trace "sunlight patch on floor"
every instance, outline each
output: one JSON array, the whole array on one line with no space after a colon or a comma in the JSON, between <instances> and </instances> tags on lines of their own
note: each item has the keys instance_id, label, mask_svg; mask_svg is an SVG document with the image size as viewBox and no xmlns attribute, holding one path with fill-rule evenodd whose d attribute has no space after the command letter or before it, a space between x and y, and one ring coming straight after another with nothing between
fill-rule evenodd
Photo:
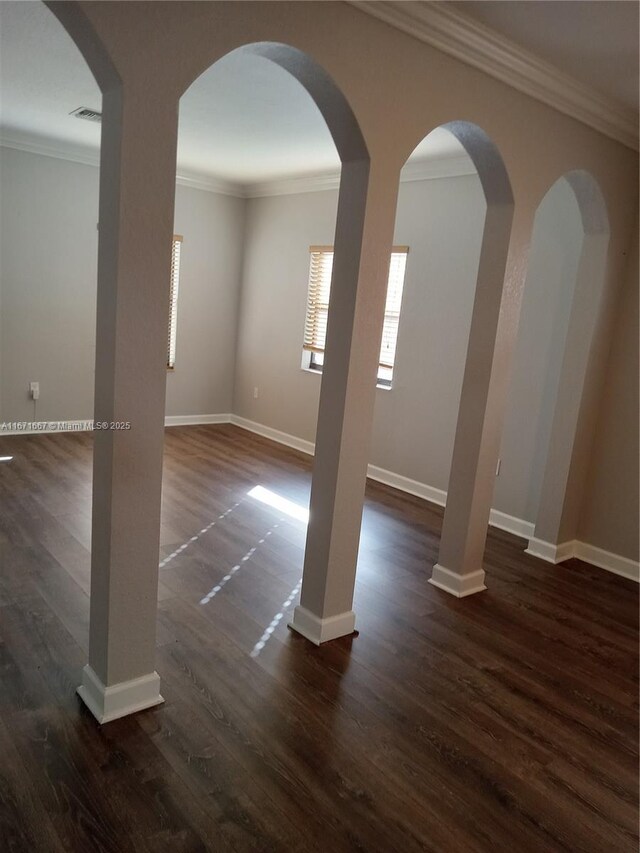
<instances>
[{"instance_id":1,"label":"sunlight patch on floor","mask_svg":"<svg viewBox=\"0 0 640 853\"><path fill-rule=\"evenodd\" d=\"M262 486L258 485L248 492L248 496L277 510L284 513L289 516L306 524L309 519L309 510L289 500Z\"/></svg>"}]
</instances>

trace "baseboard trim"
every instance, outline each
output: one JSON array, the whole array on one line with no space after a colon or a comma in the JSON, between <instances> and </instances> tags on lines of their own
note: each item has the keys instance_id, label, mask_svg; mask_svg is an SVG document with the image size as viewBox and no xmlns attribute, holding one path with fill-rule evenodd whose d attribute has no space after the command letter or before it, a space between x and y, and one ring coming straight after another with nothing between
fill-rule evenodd
<instances>
[{"instance_id":1,"label":"baseboard trim","mask_svg":"<svg viewBox=\"0 0 640 853\"><path fill-rule=\"evenodd\" d=\"M492 508L490 514L489 524L494 527L517 536L524 539L528 539L533 536L535 529L535 525L528 521L510 515Z\"/></svg>"},{"instance_id":2,"label":"baseboard trim","mask_svg":"<svg viewBox=\"0 0 640 853\"><path fill-rule=\"evenodd\" d=\"M183 415L165 416L165 427L215 424L230 423L232 418L231 414L228 413L224 414Z\"/></svg>"},{"instance_id":3,"label":"baseboard trim","mask_svg":"<svg viewBox=\"0 0 640 853\"><path fill-rule=\"evenodd\" d=\"M99 723L103 724L123 717L161 704L164 700L159 691L160 683L159 675L155 671L144 676L110 686L105 686L90 665L86 665L83 670L82 683L77 689L77 693Z\"/></svg>"},{"instance_id":4,"label":"baseboard trim","mask_svg":"<svg viewBox=\"0 0 640 853\"><path fill-rule=\"evenodd\" d=\"M406 493L419 497L437 505L444 507L446 503L446 491L439 489L379 467L369 464L367 474L368 478L397 489Z\"/></svg>"},{"instance_id":5,"label":"baseboard trim","mask_svg":"<svg viewBox=\"0 0 640 853\"><path fill-rule=\"evenodd\" d=\"M491 508L489 525L530 541L526 553L554 564L576 557L615 574L640 582L640 563L581 541L572 541L556 545L534 538L535 525L532 523ZM315 448L314 443L232 413L195 415L174 415L165 417L165 427L230 423L266 438L312 456ZM439 506L445 506L447 493L443 490L373 465L369 465L367 476L373 480L421 498ZM59 432L91 430L92 421L83 420L41 422L46 428L15 430L0 430L0 436L43 434Z\"/></svg>"},{"instance_id":6,"label":"baseboard trim","mask_svg":"<svg viewBox=\"0 0 640 853\"><path fill-rule=\"evenodd\" d=\"M429 583L442 590L458 598L464 598L482 591L486 590L485 579L485 573L483 569L478 570L469 574L461 575L446 568L436 563L433 568L432 577L429 579Z\"/></svg>"},{"instance_id":7,"label":"baseboard trim","mask_svg":"<svg viewBox=\"0 0 640 853\"><path fill-rule=\"evenodd\" d=\"M314 443L297 437L271 427L258 423L231 413L230 418L230 422L239 427L309 455L313 455L315 450Z\"/></svg>"},{"instance_id":8,"label":"baseboard trim","mask_svg":"<svg viewBox=\"0 0 640 853\"><path fill-rule=\"evenodd\" d=\"M573 540L558 544L552 543L534 537L530 537L525 553L553 564L558 564L574 556L575 544Z\"/></svg>"},{"instance_id":9,"label":"baseboard trim","mask_svg":"<svg viewBox=\"0 0 640 853\"><path fill-rule=\"evenodd\" d=\"M367 474L368 478L404 492L421 498L442 507L446 505L447 492L443 490L377 466L369 464ZM313 442L307 441L278 430L233 414L230 417L230 422L240 427L310 455L314 454L315 446ZM535 526L530 522L520 519L492 508L489 522L492 526L526 539L533 535Z\"/></svg>"},{"instance_id":10,"label":"baseboard trim","mask_svg":"<svg viewBox=\"0 0 640 853\"><path fill-rule=\"evenodd\" d=\"M553 564L558 564L572 558L576 558L612 573L640 583L640 563L633 560L579 540L568 541L558 545L534 538L530 538L526 553Z\"/></svg>"},{"instance_id":11,"label":"baseboard trim","mask_svg":"<svg viewBox=\"0 0 640 853\"><path fill-rule=\"evenodd\" d=\"M320 618L307 609L299 605L295 608L293 618L288 624L290 628L300 634L313 643L317 645L351 634L355 631L355 612L349 611L327 618Z\"/></svg>"},{"instance_id":12,"label":"baseboard trim","mask_svg":"<svg viewBox=\"0 0 640 853\"><path fill-rule=\"evenodd\" d=\"M640 562L616 554L587 543L580 541L576 541L574 551L575 557L603 569L636 582L640 582Z\"/></svg>"}]
</instances>

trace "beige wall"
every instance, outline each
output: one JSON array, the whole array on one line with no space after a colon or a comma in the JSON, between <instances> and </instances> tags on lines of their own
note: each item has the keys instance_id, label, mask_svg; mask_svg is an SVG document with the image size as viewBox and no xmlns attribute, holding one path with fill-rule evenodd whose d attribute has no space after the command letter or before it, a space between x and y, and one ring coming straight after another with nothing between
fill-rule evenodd
<instances>
[{"instance_id":1,"label":"beige wall","mask_svg":"<svg viewBox=\"0 0 640 853\"><path fill-rule=\"evenodd\" d=\"M93 413L96 311L96 278L98 198L98 168L0 147L0 197L2 226L0 230L0 420L33 421L35 406L28 393L29 381L40 381L40 397L35 408L36 420L92 419ZM238 297L244 218L244 200L180 186L176 188L175 231L184 235L181 270L176 369L167 376L167 415L189 415L231 411Z\"/></svg>"},{"instance_id":2,"label":"beige wall","mask_svg":"<svg viewBox=\"0 0 640 853\"><path fill-rule=\"evenodd\" d=\"M638 366L639 362L638 291L639 274L638 263L638 237L636 232L628 257L628 265L621 289L599 418L593 449L591 469L582 510L579 533L581 539L595 546L634 560L639 559L638 534L639 507L638 488L639 464L639 434L638 430L639 386Z\"/></svg>"}]
</instances>

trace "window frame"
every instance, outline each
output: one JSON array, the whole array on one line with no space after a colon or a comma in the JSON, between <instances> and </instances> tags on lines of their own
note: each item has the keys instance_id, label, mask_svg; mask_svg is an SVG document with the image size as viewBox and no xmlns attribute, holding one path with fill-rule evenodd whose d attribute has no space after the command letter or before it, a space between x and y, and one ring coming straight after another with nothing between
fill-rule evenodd
<instances>
[{"instance_id":1,"label":"window frame","mask_svg":"<svg viewBox=\"0 0 640 853\"><path fill-rule=\"evenodd\" d=\"M320 375L322 374L324 363L325 349L320 350L306 344L303 339L302 363L301 369ZM396 335L396 345L399 332L399 325L402 309L402 303L404 296L404 286L406 278L406 261L410 247L406 245L393 245L389 260L389 273L387 279L387 292L385 300L385 321L388 314L395 313L387 311L387 304L392 261L393 255L405 255L405 265L402 281L402 290L400 300L400 307L397 313L398 325L398 331ZM379 361L376 379L377 387L384 390L391 390L396 367L394 346L393 366L383 365ZM308 286L310 288L313 262L311 256L315 253L334 253L334 246L324 245L313 245L309 247L310 260ZM305 313L305 330L309 319L310 298L308 291ZM389 378L379 375L382 370L392 372Z\"/></svg>"}]
</instances>

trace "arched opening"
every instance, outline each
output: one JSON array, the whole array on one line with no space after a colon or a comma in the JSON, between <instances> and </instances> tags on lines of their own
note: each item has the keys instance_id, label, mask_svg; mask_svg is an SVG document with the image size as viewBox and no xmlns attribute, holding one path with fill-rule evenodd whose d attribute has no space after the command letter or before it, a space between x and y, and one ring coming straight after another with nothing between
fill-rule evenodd
<instances>
[{"instance_id":1,"label":"arched opening","mask_svg":"<svg viewBox=\"0 0 640 853\"><path fill-rule=\"evenodd\" d=\"M242 46L221 58L200 75L181 96L179 118L174 236L180 244L180 273L173 350L175 358L167 373L167 423L177 424L195 412L214 412L220 421L231 411L236 431L225 427L207 431L227 443L245 474L226 487L218 450L201 447L197 473L185 450L181 430L168 431L163 496L163 530L160 559L161 584L174 590L188 574L200 604L196 618L213 618L229 597L254 597L249 588L261 587L266 601L273 595L273 615L289 616L301 587L300 570L306 536L324 543L332 534L334 485L323 481L335 450L336 400L344 396L360 267L360 248L367 195L369 156L357 123L338 87L308 56L287 45L261 43ZM301 436L303 443L317 440L311 519L307 529L309 482L293 486L251 455L251 441L238 436L237 426L266 434ZM267 588L256 566L277 557L265 545L288 538L297 545L298 568L281 584L275 565ZM329 306L312 290L315 255L331 255ZM173 473L189 471L199 498L187 513ZM321 555L317 567L305 567L305 582L327 568ZM306 341L310 310L317 328L312 341ZM201 387L194 387L194 367L198 365ZM320 547L306 548L307 554L322 555ZM325 429L315 429L324 409ZM324 439L326 464L319 463Z\"/></svg>"},{"instance_id":2,"label":"arched opening","mask_svg":"<svg viewBox=\"0 0 640 853\"><path fill-rule=\"evenodd\" d=\"M604 199L593 177L584 171L572 171L558 180L546 194L537 210L519 327L501 457L503 465L495 496L499 502L509 501L516 515L530 523L535 529L527 551L554 563L573 555L570 546L576 535L594 416L594 397L599 386L598 367L595 362L596 338L601 321L609 236L608 219Z\"/></svg>"},{"instance_id":3,"label":"arched opening","mask_svg":"<svg viewBox=\"0 0 640 853\"><path fill-rule=\"evenodd\" d=\"M439 555L431 583L459 597L484 589L483 553L491 503L495 465L491 460L493 444L487 433L489 388L513 207L509 178L497 148L480 128L467 122L451 122L432 131L414 151L401 172L394 243L408 245L404 292L397 330L397 345L391 393L377 393L372 460L374 477L409 490L446 507ZM435 546L439 519L437 512L433 517Z\"/></svg>"},{"instance_id":4,"label":"arched opening","mask_svg":"<svg viewBox=\"0 0 640 853\"><path fill-rule=\"evenodd\" d=\"M16 438L19 463L57 472L65 483L65 468L84 472L81 488L51 490L55 476L37 489L51 548L37 550L25 574L38 575L45 590L54 590L63 626L85 650L95 642L87 636L88 623L92 526L95 540L96 516L92 511L91 466L99 460L90 432L94 413L97 315L101 289L110 288L110 247L96 227L109 205L101 163L101 138L112 129L110 120L99 121L107 103L102 94L108 90L111 102L119 98L119 78L105 48L76 4L11 3L2 5L2 180L2 252L0 419L21 433L36 432L35 438ZM75 621L69 620L64 603L74 601ZM33 499L23 488L19 500ZM32 519L31 513L23 509L22 518Z\"/></svg>"},{"instance_id":5,"label":"arched opening","mask_svg":"<svg viewBox=\"0 0 640 853\"><path fill-rule=\"evenodd\" d=\"M2 6L2 206L2 328L0 332L0 422L34 425L30 429L50 432L59 423L92 421L93 412L95 353L99 200L100 123L80 119L72 113L83 106L101 114L103 97L96 78L73 37L43 3L11 3ZM90 534L90 509L80 514L86 522L86 542Z\"/></svg>"}]
</instances>

